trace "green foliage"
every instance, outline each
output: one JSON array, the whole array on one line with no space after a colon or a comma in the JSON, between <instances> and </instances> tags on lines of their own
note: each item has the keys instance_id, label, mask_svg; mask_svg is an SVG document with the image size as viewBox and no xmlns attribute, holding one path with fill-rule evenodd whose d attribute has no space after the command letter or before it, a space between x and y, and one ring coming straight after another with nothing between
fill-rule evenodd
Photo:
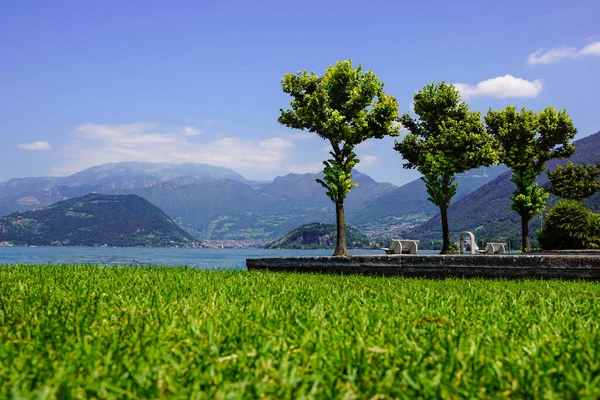
<instances>
[{"instance_id":1,"label":"green foliage","mask_svg":"<svg viewBox=\"0 0 600 400\"><path fill-rule=\"evenodd\" d=\"M356 159L356 154L352 151L348 157L348 161L342 165L333 163L332 160L327 160L323 162L324 166L324 178L315 180L326 189L326 193L333 203L338 204L343 201L343 200L350 191L352 187L358 186L358 184L351 181L352 177L351 172L355 165L360 161Z\"/></svg>"},{"instance_id":2,"label":"green foliage","mask_svg":"<svg viewBox=\"0 0 600 400\"><path fill-rule=\"evenodd\" d=\"M511 182L513 182L517 188L511 196L511 210L516 211L519 215L524 216L528 220L540 213L545 209L547 200L549 195L544 187L539 187L539 186L534 177L526 173L524 175L519 171L515 171L511 178Z\"/></svg>"},{"instance_id":3,"label":"green foliage","mask_svg":"<svg viewBox=\"0 0 600 400\"><path fill-rule=\"evenodd\" d=\"M565 110L557 111L552 107L548 107L538 113L523 108L520 112L513 106L508 106L503 110L489 110L485 118L487 130L496 140L500 149L500 162L508 166L513 172L512 182L517 186L511 198L512 202L511 208L520 214L522 221L522 250L527 252L530 248L528 230L528 221L544 209L547 196L544 189L537 187L536 178L545 169L545 165L549 160L568 157L574 153L574 145L568 142L573 139L576 133L576 129Z\"/></svg>"},{"instance_id":4,"label":"green foliage","mask_svg":"<svg viewBox=\"0 0 600 400\"><path fill-rule=\"evenodd\" d=\"M439 180L444 176L451 176L485 165L493 165L497 159L491 140L483 128L480 113L469 111L467 104L461 100L459 93L453 85L443 82L438 84L429 84L414 96L414 110L420 119L413 119L408 112L400 118L402 125L410 131L402 141L395 143L395 149L400 152L406 161L404 168L417 168L423 175L432 174Z\"/></svg>"},{"instance_id":5,"label":"green foliage","mask_svg":"<svg viewBox=\"0 0 600 400\"><path fill-rule=\"evenodd\" d=\"M322 77L317 76L314 72L309 74L306 70L294 75L288 72L282 80L283 91L291 95L290 109L281 111L279 122L289 127L313 132L331 143L332 149L330 153L332 158L324 162L325 179L319 182L328 190L328 195L334 203L342 201L353 186L351 182L351 168L359 162L353 150L355 146L370 138L382 138L388 135L395 136L399 134L399 128L393 124L398 118L398 106L395 98L383 92L383 84L372 71L363 72L361 64L354 68L351 61L339 61L334 65L330 66Z\"/></svg>"},{"instance_id":6,"label":"green foliage","mask_svg":"<svg viewBox=\"0 0 600 400\"><path fill-rule=\"evenodd\" d=\"M383 91L383 84L372 71L363 72L361 64L354 68L351 61L340 61L328 68L322 78L305 70L296 74L286 73L281 83L284 92L291 95L290 109L282 111L278 121L282 124L292 128L313 132L329 142L333 148L330 154L332 158L324 162L324 179L317 181L327 189L327 195L336 205L336 216L340 233L344 232L344 217L343 204L346 196L355 184L351 182L351 170L359 162L354 151L355 146L370 138L382 138L389 135L397 137L400 128L394 124L398 118L398 105L396 99ZM335 255L344 255L346 251L342 233L339 235Z\"/></svg>"},{"instance_id":7,"label":"green foliage","mask_svg":"<svg viewBox=\"0 0 600 400\"><path fill-rule=\"evenodd\" d=\"M372 71L363 72L361 64L354 68L351 61L339 61L327 69L323 78L314 73L308 74L306 70L294 75L288 72L282 80L283 91L294 97L290 103L291 109L281 111L279 122L292 128L310 131L331 142L334 149L334 158L348 156L354 146L369 138L382 138L388 135L398 134L398 128L392 124L397 119L398 107L396 99L383 91L383 84Z\"/></svg>"},{"instance_id":8,"label":"green foliage","mask_svg":"<svg viewBox=\"0 0 600 400\"><path fill-rule=\"evenodd\" d=\"M511 234L507 237L506 237L505 241L510 249L518 249L520 246L520 238L515 234ZM498 241L500 240L496 240L494 241Z\"/></svg>"},{"instance_id":9,"label":"green foliage","mask_svg":"<svg viewBox=\"0 0 600 400\"><path fill-rule=\"evenodd\" d=\"M197 270L193 268L132 267L37 266L0 266L0 398L207 398L339 399L346 398L595 398L600 391L600 307L596 306L600 291L598 283L550 281L435 280Z\"/></svg>"},{"instance_id":10,"label":"green foliage","mask_svg":"<svg viewBox=\"0 0 600 400\"><path fill-rule=\"evenodd\" d=\"M501 147L500 162L506 165L512 170L529 171L534 177L543 172L546 162L553 159L561 159L572 155L574 151L574 145L568 142L576 135L576 130L566 110L557 111L552 107L548 107L538 113L523 108L519 113L515 106L508 106L503 110L489 110L485 118L487 129Z\"/></svg>"},{"instance_id":11,"label":"green foliage","mask_svg":"<svg viewBox=\"0 0 600 400\"><path fill-rule=\"evenodd\" d=\"M548 250L575 249L596 249L600 248L600 215L593 213L584 205L578 201L572 200L560 200L555 206L550 209L543 227L538 233L538 239L542 248Z\"/></svg>"},{"instance_id":12,"label":"green foliage","mask_svg":"<svg viewBox=\"0 0 600 400\"><path fill-rule=\"evenodd\" d=\"M455 182L454 176L444 176L436 175L432 173L429 173L420 178L425 184L428 196L428 200L439 207L449 207L451 200L456 194L458 183Z\"/></svg>"},{"instance_id":13,"label":"green foliage","mask_svg":"<svg viewBox=\"0 0 600 400\"><path fill-rule=\"evenodd\" d=\"M430 200L440 208L442 215L443 236L444 244L443 252L450 252L452 248L449 237L446 211L456 191L455 175L471 169L494 164L497 160L497 155L490 136L484 129L480 113L469 111L467 104L461 100L459 93L453 85L444 82L436 84L430 84L426 86L414 96L414 111L420 117L414 120L408 112L400 118L402 125L410 131L401 142L395 141L395 148L405 159L404 168L415 168L422 174Z\"/></svg>"},{"instance_id":14,"label":"green foliage","mask_svg":"<svg viewBox=\"0 0 600 400\"><path fill-rule=\"evenodd\" d=\"M550 184L550 192L559 197L572 200L581 200L589 197L600 191L600 182L598 179L600 176L600 164L596 165L575 165L570 161L564 166L558 165L554 172L548 170L548 176Z\"/></svg>"}]
</instances>

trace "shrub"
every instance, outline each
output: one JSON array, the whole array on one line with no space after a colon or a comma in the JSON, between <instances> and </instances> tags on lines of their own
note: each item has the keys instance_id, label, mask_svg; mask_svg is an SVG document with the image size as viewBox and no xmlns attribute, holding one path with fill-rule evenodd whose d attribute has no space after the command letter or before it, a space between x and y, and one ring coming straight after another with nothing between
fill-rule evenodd
<instances>
[{"instance_id":1,"label":"shrub","mask_svg":"<svg viewBox=\"0 0 600 400\"><path fill-rule=\"evenodd\" d=\"M587 198L600 191L600 182L598 179L600 176L600 164L596 165L576 165L570 162L564 166L557 166L554 172L548 170L548 175L550 186L549 188L550 192L564 199L579 200Z\"/></svg>"},{"instance_id":2,"label":"shrub","mask_svg":"<svg viewBox=\"0 0 600 400\"><path fill-rule=\"evenodd\" d=\"M574 200L560 200L548 213L546 221L537 235L539 241L542 248L547 250L562 249L595 249L600 248L600 216L592 212L581 203Z\"/></svg>"}]
</instances>

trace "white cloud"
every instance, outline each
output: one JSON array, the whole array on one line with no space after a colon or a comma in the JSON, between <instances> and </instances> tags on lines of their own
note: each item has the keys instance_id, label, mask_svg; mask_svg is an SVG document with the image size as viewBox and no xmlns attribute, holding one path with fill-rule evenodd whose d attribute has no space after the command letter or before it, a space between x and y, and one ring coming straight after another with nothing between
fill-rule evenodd
<instances>
[{"instance_id":1,"label":"white cloud","mask_svg":"<svg viewBox=\"0 0 600 400\"><path fill-rule=\"evenodd\" d=\"M160 131L158 124L148 123L138 123L123 125L109 125L89 123L75 128L72 134L73 141L59 151L58 155L63 158L63 162L51 171L55 175L66 175L96 165L113 162L132 161L166 162L175 163L196 162L232 168L249 169L256 171L281 170L293 145L292 141L278 137L261 140L255 140L236 137L222 137L217 139L202 141L191 141L189 137L182 134L186 127L174 129L174 133Z\"/></svg>"},{"instance_id":2,"label":"white cloud","mask_svg":"<svg viewBox=\"0 0 600 400\"><path fill-rule=\"evenodd\" d=\"M49 142L45 141L35 141L37 142L27 143L22 143L17 145L17 147L21 149L28 150L46 151L51 149L51 146Z\"/></svg>"},{"instance_id":3,"label":"white cloud","mask_svg":"<svg viewBox=\"0 0 600 400\"><path fill-rule=\"evenodd\" d=\"M585 55L591 55L600 56L600 41L596 41L585 46L580 52L580 54Z\"/></svg>"},{"instance_id":4,"label":"white cloud","mask_svg":"<svg viewBox=\"0 0 600 400\"><path fill-rule=\"evenodd\" d=\"M515 97L523 97L530 98L537 97L543 89L543 81L539 79L530 81L507 74L503 76L498 77L482 81L475 85L463 83L454 83L455 87L460 91L461 95L465 100L471 97L494 97L498 98Z\"/></svg>"},{"instance_id":5,"label":"white cloud","mask_svg":"<svg viewBox=\"0 0 600 400\"><path fill-rule=\"evenodd\" d=\"M313 173L317 173L322 171L324 167L323 162L315 162L313 163L297 165L291 165L289 168L289 172L298 174Z\"/></svg>"},{"instance_id":6,"label":"white cloud","mask_svg":"<svg viewBox=\"0 0 600 400\"><path fill-rule=\"evenodd\" d=\"M262 148L268 150L274 150L276 151L280 150L284 150L293 147L293 144L289 140L281 138L275 137L258 142L258 145Z\"/></svg>"},{"instance_id":7,"label":"white cloud","mask_svg":"<svg viewBox=\"0 0 600 400\"><path fill-rule=\"evenodd\" d=\"M557 62L562 59L569 58L573 59L577 57L578 53L576 49L572 47L560 46L562 47L553 48L545 52L544 49L539 49L533 53L528 56L528 65L541 64L548 64Z\"/></svg>"},{"instance_id":8,"label":"white cloud","mask_svg":"<svg viewBox=\"0 0 600 400\"><path fill-rule=\"evenodd\" d=\"M354 152L359 153L360 153L366 149L369 149L379 145L378 140L372 139L370 140L366 140L361 142L354 147Z\"/></svg>"},{"instance_id":9,"label":"white cloud","mask_svg":"<svg viewBox=\"0 0 600 400\"><path fill-rule=\"evenodd\" d=\"M181 128L181 135L189 137L201 135L203 133L205 133L202 130L195 128L191 126L185 126Z\"/></svg>"},{"instance_id":10,"label":"white cloud","mask_svg":"<svg viewBox=\"0 0 600 400\"><path fill-rule=\"evenodd\" d=\"M363 154L358 157L360 161L357 167L358 168L367 168L373 165L378 159L378 157L368 154Z\"/></svg>"},{"instance_id":11,"label":"white cloud","mask_svg":"<svg viewBox=\"0 0 600 400\"><path fill-rule=\"evenodd\" d=\"M580 50L573 47L563 46L552 48L546 51L543 49L539 49L535 52L529 55L527 61L529 65L540 64L548 64L555 63L564 59L575 59L585 55L596 56L600 56L600 41L595 41L587 45Z\"/></svg>"},{"instance_id":12,"label":"white cloud","mask_svg":"<svg viewBox=\"0 0 600 400\"><path fill-rule=\"evenodd\" d=\"M305 140L319 137L316 133L304 132L298 132L300 133L296 133L287 135L285 136L288 137L293 140Z\"/></svg>"},{"instance_id":13,"label":"white cloud","mask_svg":"<svg viewBox=\"0 0 600 400\"><path fill-rule=\"evenodd\" d=\"M159 126L153 123L138 123L123 125L109 125L89 123L78 126L75 130L76 135L83 139L117 143L124 146L166 144L176 140L176 136L172 134L167 134L152 132L147 132L155 129Z\"/></svg>"}]
</instances>

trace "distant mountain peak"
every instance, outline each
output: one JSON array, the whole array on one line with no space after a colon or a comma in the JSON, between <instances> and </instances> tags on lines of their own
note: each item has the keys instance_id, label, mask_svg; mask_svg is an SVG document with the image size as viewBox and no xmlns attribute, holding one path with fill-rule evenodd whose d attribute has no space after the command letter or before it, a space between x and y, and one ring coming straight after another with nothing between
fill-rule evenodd
<instances>
[{"instance_id":1,"label":"distant mountain peak","mask_svg":"<svg viewBox=\"0 0 600 400\"><path fill-rule=\"evenodd\" d=\"M62 184L71 185L84 185L101 180L109 180L116 181L126 184L135 185L135 182L144 182L141 186L146 186L171 180L184 179L188 181L195 180L204 180L231 179L246 183L250 182L240 174L233 170L228 168L215 166L201 163L185 163L179 164L163 163L141 162L120 162L116 163L109 163L91 167L82 171L63 178Z\"/></svg>"}]
</instances>

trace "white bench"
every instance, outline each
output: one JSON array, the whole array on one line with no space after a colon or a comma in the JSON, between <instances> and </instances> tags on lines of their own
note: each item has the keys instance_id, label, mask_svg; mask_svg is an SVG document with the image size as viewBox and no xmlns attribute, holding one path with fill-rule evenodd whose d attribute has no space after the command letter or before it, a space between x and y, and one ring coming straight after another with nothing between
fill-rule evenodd
<instances>
[{"instance_id":1,"label":"white bench","mask_svg":"<svg viewBox=\"0 0 600 400\"><path fill-rule=\"evenodd\" d=\"M505 254L505 243L496 243L488 242L485 247L484 250L478 250L479 253L490 254Z\"/></svg>"},{"instance_id":2,"label":"white bench","mask_svg":"<svg viewBox=\"0 0 600 400\"><path fill-rule=\"evenodd\" d=\"M389 248L380 248L388 254L416 254L418 250L418 245L420 241L418 240L398 240L394 239L396 240L392 240Z\"/></svg>"}]
</instances>

